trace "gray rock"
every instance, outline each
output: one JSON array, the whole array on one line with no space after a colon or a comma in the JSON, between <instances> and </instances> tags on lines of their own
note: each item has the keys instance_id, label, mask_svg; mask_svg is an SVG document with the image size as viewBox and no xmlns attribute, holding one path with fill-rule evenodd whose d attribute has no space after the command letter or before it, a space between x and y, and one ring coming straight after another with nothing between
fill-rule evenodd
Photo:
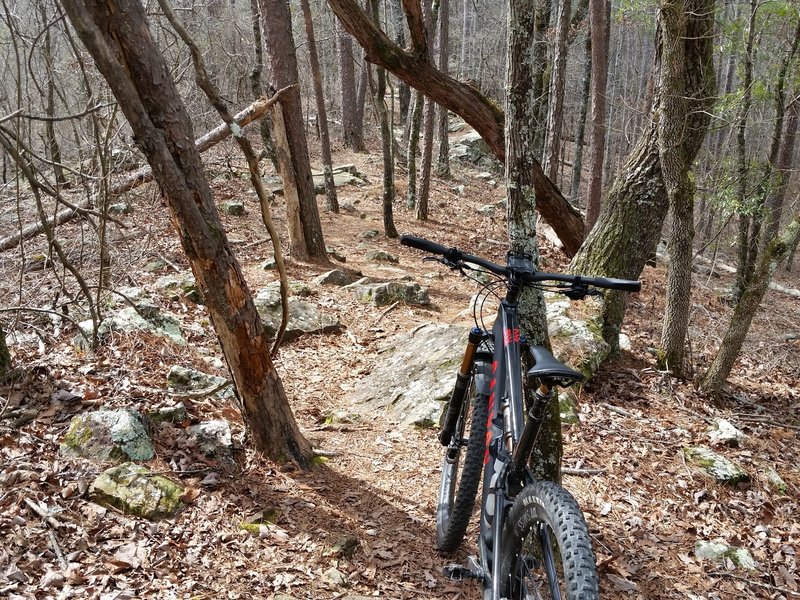
<instances>
[{"instance_id":1,"label":"gray rock","mask_svg":"<svg viewBox=\"0 0 800 600\"><path fill-rule=\"evenodd\" d=\"M243 202L239 201L229 201L224 204L224 211L226 215L233 216L241 216L245 214L245 207Z\"/></svg>"},{"instance_id":2,"label":"gray rock","mask_svg":"<svg viewBox=\"0 0 800 600\"><path fill-rule=\"evenodd\" d=\"M347 587L349 584L347 576L336 568L332 567L323 572L323 575L332 582L338 586L343 587Z\"/></svg>"},{"instance_id":3,"label":"gray rock","mask_svg":"<svg viewBox=\"0 0 800 600\"><path fill-rule=\"evenodd\" d=\"M200 423L187 428L187 434L196 440L200 449L207 458L227 459L231 459L234 447L230 427L227 421L221 420L213 420Z\"/></svg>"},{"instance_id":4,"label":"gray rock","mask_svg":"<svg viewBox=\"0 0 800 600\"><path fill-rule=\"evenodd\" d=\"M398 259L393 255L387 252L380 250L374 250L365 254L365 259L371 261L380 262L384 262L399 263Z\"/></svg>"},{"instance_id":5,"label":"gray rock","mask_svg":"<svg viewBox=\"0 0 800 600\"><path fill-rule=\"evenodd\" d=\"M767 482L774 491L781 495L786 495L788 492L788 486L785 480L781 477L779 473L772 468L768 468L765 474Z\"/></svg>"},{"instance_id":6,"label":"gray rock","mask_svg":"<svg viewBox=\"0 0 800 600\"><path fill-rule=\"evenodd\" d=\"M388 339L381 349L382 359L376 368L359 383L353 394L352 409L365 415L386 412L403 426L430 426L438 422L445 403L449 398L455 379L455 374L461 359L468 334L469 328L462 325L429 324L413 331L399 334Z\"/></svg>"},{"instance_id":7,"label":"gray rock","mask_svg":"<svg viewBox=\"0 0 800 600\"><path fill-rule=\"evenodd\" d=\"M169 370L167 374L167 384L170 389L191 392L197 392L210 390L218 387L227 382L225 378L212 375L190 368L174 365ZM233 385L229 385L213 393L214 397L221 398L233 398L235 395Z\"/></svg>"},{"instance_id":8,"label":"gray rock","mask_svg":"<svg viewBox=\"0 0 800 600\"><path fill-rule=\"evenodd\" d=\"M757 570L757 565L751 554L747 550L743 548L732 546L721 540L713 541L698 541L695 545L695 555L699 560L722 561L728 559L736 566L746 570Z\"/></svg>"},{"instance_id":9,"label":"gray rock","mask_svg":"<svg viewBox=\"0 0 800 600\"><path fill-rule=\"evenodd\" d=\"M185 345L186 341L181 332L179 321L174 315L157 307L148 298L136 302L136 307L128 306L103 320L98 329L98 335L102 338L108 337L112 332L131 333L139 331L144 331L168 339L181 346ZM91 335L93 325L91 320L80 322L79 326L87 335ZM83 336L78 336L75 341L80 346L83 342Z\"/></svg>"},{"instance_id":10,"label":"gray rock","mask_svg":"<svg viewBox=\"0 0 800 600\"><path fill-rule=\"evenodd\" d=\"M731 447L739 447L741 443L746 437L744 433L739 430L728 421L718 417L711 428L706 432L712 445L723 445Z\"/></svg>"},{"instance_id":11,"label":"gray rock","mask_svg":"<svg viewBox=\"0 0 800 600\"><path fill-rule=\"evenodd\" d=\"M177 275L166 275L158 278L154 284L156 288L170 292L172 292L172 299L177 299L181 293L188 299L198 304L202 303L202 297L197 287L195 278L190 272Z\"/></svg>"},{"instance_id":12,"label":"gray rock","mask_svg":"<svg viewBox=\"0 0 800 600\"><path fill-rule=\"evenodd\" d=\"M154 456L154 448L143 418L138 412L132 409L118 409L114 410L102 410L85 413L74 417L60 447L61 454L65 456L86 458L99 461L142 460L151 460Z\"/></svg>"},{"instance_id":13,"label":"gray rock","mask_svg":"<svg viewBox=\"0 0 800 600\"><path fill-rule=\"evenodd\" d=\"M156 410L147 413L147 417L151 422L156 423L168 422L169 423L180 423L188 420L188 413L183 402L179 402L173 405L162 407Z\"/></svg>"},{"instance_id":14,"label":"gray rock","mask_svg":"<svg viewBox=\"0 0 800 600\"><path fill-rule=\"evenodd\" d=\"M113 203L108 206L108 213L114 215L125 215L133 213L133 206L128 203L122 202L120 203Z\"/></svg>"},{"instance_id":15,"label":"gray rock","mask_svg":"<svg viewBox=\"0 0 800 600\"><path fill-rule=\"evenodd\" d=\"M330 247L326 247L326 251L329 257L330 257L337 261L342 263L346 263L347 258L335 249Z\"/></svg>"},{"instance_id":16,"label":"gray rock","mask_svg":"<svg viewBox=\"0 0 800 600\"><path fill-rule=\"evenodd\" d=\"M354 273L346 271L342 269L335 269L320 275L312 281L316 285L329 285L342 287L350 284L357 280L357 277Z\"/></svg>"},{"instance_id":17,"label":"gray rock","mask_svg":"<svg viewBox=\"0 0 800 600\"><path fill-rule=\"evenodd\" d=\"M477 212L487 216L493 216L496 211L496 207L492 204L484 205L477 209Z\"/></svg>"},{"instance_id":18,"label":"gray rock","mask_svg":"<svg viewBox=\"0 0 800 600\"><path fill-rule=\"evenodd\" d=\"M497 164L497 160L490 151L489 147L479 134L473 130L453 141L450 148L450 158L464 162L473 164L489 166L491 164Z\"/></svg>"},{"instance_id":19,"label":"gray rock","mask_svg":"<svg viewBox=\"0 0 800 600\"><path fill-rule=\"evenodd\" d=\"M363 232L362 232L360 236L363 239L370 239L378 237L379 233L377 230L367 230Z\"/></svg>"},{"instance_id":20,"label":"gray rock","mask_svg":"<svg viewBox=\"0 0 800 600\"><path fill-rule=\"evenodd\" d=\"M155 272L159 271L163 269L167 266L166 261L159 259L158 260L152 261L146 264L144 268L145 272Z\"/></svg>"},{"instance_id":21,"label":"gray rock","mask_svg":"<svg viewBox=\"0 0 800 600\"><path fill-rule=\"evenodd\" d=\"M131 514L150 520L155 520L175 515L184 506L180 498L185 491L182 486L163 476L154 474L144 467L128 462L105 471L95 480L90 489L90 496L95 502L116 507L127 514Z\"/></svg>"},{"instance_id":22,"label":"gray rock","mask_svg":"<svg viewBox=\"0 0 800 600\"><path fill-rule=\"evenodd\" d=\"M384 306L399 301L412 305L426 306L430 304L430 300L427 289L416 283L411 282L395 281L383 283L375 283L369 278L363 278L343 288L350 290L363 302L371 302L377 306Z\"/></svg>"},{"instance_id":23,"label":"gray rock","mask_svg":"<svg viewBox=\"0 0 800 600\"><path fill-rule=\"evenodd\" d=\"M684 455L689 462L700 468L715 480L720 483L733 486L743 483L747 483L751 480L749 474L740 467L728 459L716 453L708 447L698 446L700 447L690 447L684 448Z\"/></svg>"},{"instance_id":24,"label":"gray rock","mask_svg":"<svg viewBox=\"0 0 800 600\"><path fill-rule=\"evenodd\" d=\"M320 312L316 306L308 302L290 296L289 301L289 317L286 331L284 337L286 341L293 339L305 334L337 332L341 330L341 323L337 317ZM267 332L271 336L276 335L281 319L282 311L279 288L279 283L275 282L259 291L254 300L258 311Z\"/></svg>"}]
</instances>

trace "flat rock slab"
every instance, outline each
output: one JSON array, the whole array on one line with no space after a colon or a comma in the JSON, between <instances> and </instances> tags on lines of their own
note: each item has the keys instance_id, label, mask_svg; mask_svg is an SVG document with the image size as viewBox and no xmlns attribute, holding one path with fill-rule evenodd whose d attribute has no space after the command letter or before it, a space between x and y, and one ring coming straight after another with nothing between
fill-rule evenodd
<instances>
[{"instance_id":1,"label":"flat rock slab","mask_svg":"<svg viewBox=\"0 0 800 600\"><path fill-rule=\"evenodd\" d=\"M381 359L377 367L357 385L353 398L352 409L361 414L366 415L384 412L404 426L430 426L437 423L455 382L455 374L460 363L466 343L469 326L430 324L409 332L402 333L389 338L381 349Z\"/></svg>"},{"instance_id":2,"label":"flat rock slab","mask_svg":"<svg viewBox=\"0 0 800 600\"><path fill-rule=\"evenodd\" d=\"M305 334L340 332L342 327L338 317L321 312L314 304L290 296L289 301L289 317L286 331L284 335L285 342ZM259 291L254 300L258 312L269 336L274 337L277 333L281 320L282 310L279 287L277 282Z\"/></svg>"},{"instance_id":3,"label":"flat rock slab","mask_svg":"<svg viewBox=\"0 0 800 600\"><path fill-rule=\"evenodd\" d=\"M150 520L155 520L175 515L183 506L181 498L185 490L182 486L163 476L154 474L145 467L128 462L104 471L94 482L90 489L90 497L100 504L113 506L124 512Z\"/></svg>"},{"instance_id":4,"label":"flat rock slab","mask_svg":"<svg viewBox=\"0 0 800 600\"><path fill-rule=\"evenodd\" d=\"M749 474L740 467L725 457L704 446L688 447L684 449L684 454L687 460L702 470L716 481L723 484L734 486L741 484L747 483L751 480Z\"/></svg>"},{"instance_id":5,"label":"flat rock slab","mask_svg":"<svg viewBox=\"0 0 800 600\"><path fill-rule=\"evenodd\" d=\"M154 456L154 448L142 416L134 409L117 409L115 410L102 410L85 413L74 417L60 447L61 455L72 457L81 457L99 461L142 460L151 460Z\"/></svg>"},{"instance_id":6,"label":"flat rock slab","mask_svg":"<svg viewBox=\"0 0 800 600\"><path fill-rule=\"evenodd\" d=\"M430 298L427 289L414 282L396 281L377 283L370 278L365 277L343 288L351 291L361 302L372 303L376 306L385 306L398 301L412 305L425 306L430 304Z\"/></svg>"},{"instance_id":7,"label":"flat rock slab","mask_svg":"<svg viewBox=\"0 0 800 600\"><path fill-rule=\"evenodd\" d=\"M148 332L158 336L166 338L177 344L182 346L186 345L186 341L181 332L179 321L174 315L157 307L149 301L137 302L136 307L128 306L103 320L98 329L98 335L102 338L108 337L112 332L130 333L140 331ZM78 325L87 335L91 335L92 327L92 321L84 321ZM78 344L83 339L79 336L76 340Z\"/></svg>"}]
</instances>

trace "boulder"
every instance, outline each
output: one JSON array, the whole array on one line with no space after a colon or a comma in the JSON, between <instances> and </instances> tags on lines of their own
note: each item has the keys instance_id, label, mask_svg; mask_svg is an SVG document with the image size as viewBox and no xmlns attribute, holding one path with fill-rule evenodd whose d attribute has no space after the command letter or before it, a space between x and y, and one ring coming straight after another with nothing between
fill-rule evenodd
<instances>
[{"instance_id":1,"label":"boulder","mask_svg":"<svg viewBox=\"0 0 800 600\"><path fill-rule=\"evenodd\" d=\"M94 482L90 488L90 496L92 500L101 504L115 507L127 514L131 514L150 520L155 520L175 515L184 506L180 498L185 490L181 485L163 476L154 474L145 467L128 462L104 471Z\"/></svg>"},{"instance_id":2,"label":"boulder","mask_svg":"<svg viewBox=\"0 0 800 600\"><path fill-rule=\"evenodd\" d=\"M99 410L78 415L73 418L69 429L63 438L60 450L62 455L72 457L82 457L97 461L148 460L154 458L154 449L143 417L134 409L118 409L114 410Z\"/></svg>"},{"instance_id":3,"label":"boulder","mask_svg":"<svg viewBox=\"0 0 800 600\"><path fill-rule=\"evenodd\" d=\"M320 275L313 280L314 285L328 285L342 287L355 282L358 278L358 276L352 272L341 269L335 269Z\"/></svg>"},{"instance_id":4,"label":"boulder","mask_svg":"<svg viewBox=\"0 0 800 600\"><path fill-rule=\"evenodd\" d=\"M245 214L245 207L243 202L239 201L228 201L224 203L224 214L231 216L241 216Z\"/></svg>"},{"instance_id":5,"label":"boulder","mask_svg":"<svg viewBox=\"0 0 800 600\"><path fill-rule=\"evenodd\" d=\"M715 480L720 483L733 486L749 483L750 479L749 474L740 467L725 457L718 454L709 448L701 446L693 447L684 448L684 455L688 461L698 467Z\"/></svg>"},{"instance_id":6,"label":"boulder","mask_svg":"<svg viewBox=\"0 0 800 600\"><path fill-rule=\"evenodd\" d=\"M350 290L363 302L367 303L371 302L376 306L383 306L391 304L397 301L412 305L425 306L431 304L427 289L414 282L397 281L378 283L370 278L365 277L343 288Z\"/></svg>"},{"instance_id":7,"label":"boulder","mask_svg":"<svg viewBox=\"0 0 800 600\"><path fill-rule=\"evenodd\" d=\"M739 430L727 420L718 417L711 428L707 432L708 437L712 445L735 447L739 447L741 443L746 437L744 433Z\"/></svg>"},{"instance_id":8,"label":"boulder","mask_svg":"<svg viewBox=\"0 0 800 600\"><path fill-rule=\"evenodd\" d=\"M174 315L157 307L151 300L145 298L135 301L135 306L127 306L104 319L98 328L98 335L102 338L108 337L112 332L129 333L144 331L168 339L181 346L186 345L186 341L181 332L180 323ZM91 320L80 322L79 327L87 336L91 336L93 324ZM81 335L76 337L75 342L78 346L82 346L84 339Z\"/></svg>"},{"instance_id":9,"label":"boulder","mask_svg":"<svg viewBox=\"0 0 800 600\"><path fill-rule=\"evenodd\" d=\"M335 316L322 313L314 304L290 296L289 301L289 318L284 338L285 342L305 334L339 332L342 327L339 319ZM279 287L279 282L274 282L258 292L254 299L256 307L267 332L271 337L275 336L280 325L282 310Z\"/></svg>"},{"instance_id":10,"label":"boulder","mask_svg":"<svg viewBox=\"0 0 800 600\"><path fill-rule=\"evenodd\" d=\"M365 260L376 262L383 262L398 263L399 261L397 257L387 252L380 250L373 250L375 251L368 252L365 256Z\"/></svg>"},{"instance_id":11,"label":"boulder","mask_svg":"<svg viewBox=\"0 0 800 600\"><path fill-rule=\"evenodd\" d=\"M198 392L210 390L218 387L229 381L224 378L212 375L191 368L175 365L170 368L167 374L167 384L170 389L191 392ZM235 397L235 392L232 384L213 392L214 397L221 398L231 398Z\"/></svg>"},{"instance_id":12,"label":"boulder","mask_svg":"<svg viewBox=\"0 0 800 600\"><path fill-rule=\"evenodd\" d=\"M179 295L182 294L191 301L198 304L202 304L202 297L197 287L195 278L190 272L176 275L166 275L158 278L155 283L155 287L159 289L171 292L171 299L178 299Z\"/></svg>"},{"instance_id":13,"label":"boulder","mask_svg":"<svg viewBox=\"0 0 800 600\"><path fill-rule=\"evenodd\" d=\"M429 324L420 328L393 336L381 347L382 359L369 375L360 381L354 392L351 408L365 415L386 412L401 425L431 426L437 423L455 382L455 375L461 360L470 328L462 325Z\"/></svg>"},{"instance_id":14,"label":"boulder","mask_svg":"<svg viewBox=\"0 0 800 600\"><path fill-rule=\"evenodd\" d=\"M212 420L190 426L187 430L187 434L196 440L200 449L206 458L213 458L218 459L231 460L234 447L230 427L227 421L221 420Z\"/></svg>"},{"instance_id":15,"label":"boulder","mask_svg":"<svg viewBox=\"0 0 800 600\"><path fill-rule=\"evenodd\" d=\"M732 546L721 540L715 540L713 541L698 541L695 545L695 555L697 559L721 562L728 560L736 566L746 570L757 570L757 564L750 553L746 549Z\"/></svg>"}]
</instances>

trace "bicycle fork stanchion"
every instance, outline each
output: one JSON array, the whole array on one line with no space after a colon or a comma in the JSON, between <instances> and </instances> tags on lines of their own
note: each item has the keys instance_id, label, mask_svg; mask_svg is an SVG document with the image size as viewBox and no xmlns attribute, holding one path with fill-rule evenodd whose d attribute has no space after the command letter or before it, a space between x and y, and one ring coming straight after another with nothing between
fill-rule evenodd
<instances>
[{"instance_id":1,"label":"bicycle fork stanchion","mask_svg":"<svg viewBox=\"0 0 800 600\"><path fill-rule=\"evenodd\" d=\"M469 334L467 345L459 371L456 376L456 382L451 396L443 425L439 437L440 442L444 446L449 445L461 412L465 396L471 377L471 372L478 346L483 338L483 333L479 328L473 327Z\"/></svg>"}]
</instances>

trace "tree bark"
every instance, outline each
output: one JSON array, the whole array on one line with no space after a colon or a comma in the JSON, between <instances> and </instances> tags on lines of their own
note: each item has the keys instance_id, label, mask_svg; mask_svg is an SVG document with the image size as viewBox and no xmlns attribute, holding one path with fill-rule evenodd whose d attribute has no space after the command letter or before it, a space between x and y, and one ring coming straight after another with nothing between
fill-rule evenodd
<instances>
[{"instance_id":1,"label":"tree bark","mask_svg":"<svg viewBox=\"0 0 800 600\"><path fill-rule=\"evenodd\" d=\"M437 104L436 127L439 142L436 166L436 172L440 177L449 178L451 174L449 159L449 141L448 118L449 110ZM450 49L449 32L449 21L450 15L449 0L440 0L439 14L437 62L439 70L446 74L449 70L449 53Z\"/></svg>"},{"instance_id":2,"label":"tree bark","mask_svg":"<svg viewBox=\"0 0 800 600\"><path fill-rule=\"evenodd\" d=\"M608 23L607 0L590 0L591 58L591 125L589 133L590 161L590 169L587 196L585 228L587 233L592 229L600 213L601 203L603 167L605 156L606 122L606 94L608 70Z\"/></svg>"},{"instance_id":3,"label":"tree bark","mask_svg":"<svg viewBox=\"0 0 800 600\"><path fill-rule=\"evenodd\" d=\"M352 39L345 29L341 25L340 21L336 20L336 43L340 77L342 133L342 139L345 147L358 151L364 151L364 139L359 134L359 129L356 124L357 108L356 86Z\"/></svg>"},{"instance_id":4,"label":"tree bark","mask_svg":"<svg viewBox=\"0 0 800 600\"><path fill-rule=\"evenodd\" d=\"M6 341L6 336L1 323L0 324L0 381L11 369L12 363L10 353Z\"/></svg>"},{"instance_id":5,"label":"tree bark","mask_svg":"<svg viewBox=\"0 0 800 600\"><path fill-rule=\"evenodd\" d=\"M544 169L550 180L555 182L558 170L561 147L561 136L567 60L567 38L570 26L571 0L561 0L557 17L556 32L557 36L553 61L553 73L550 83L550 96L547 123L547 135L545 145L545 152Z\"/></svg>"},{"instance_id":6,"label":"tree bark","mask_svg":"<svg viewBox=\"0 0 800 600\"><path fill-rule=\"evenodd\" d=\"M255 100L258 101L263 95L262 76L264 63L263 62L263 47L258 0L250 0L250 10L253 34L255 60L255 64L251 72L250 77L251 89ZM276 172L278 171L278 165L273 142L271 136L271 126L267 119L260 120L260 134L263 146L263 151L272 164Z\"/></svg>"},{"instance_id":7,"label":"tree bark","mask_svg":"<svg viewBox=\"0 0 800 600\"><path fill-rule=\"evenodd\" d=\"M132 128L136 142L154 168L156 178L169 204L172 220L203 295L242 404L243 417L258 449L274 459L293 459L303 466L309 465L311 449L297 427L279 377L270 359L266 335L239 265L231 251L205 178L199 153L193 143L191 122L164 60L157 48L146 22L143 6L137 0L120 0L112 6L101 0L61 0L73 26L93 57L98 68L108 82Z\"/></svg>"},{"instance_id":8,"label":"tree bark","mask_svg":"<svg viewBox=\"0 0 800 600\"><path fill-rule=\"evenodd\" d=\"M334 213L339 213L338 201L334 182L328 122L320 67L309 0L301 0L301 8L304 18L310 63L317 110L317 123L318 123L323 164L324 182L328 209Z\"/></svg>"},{"instance_id":9,"label":"tree bark","mask_svg":"<svg viewBox=\"0 0 800 600\"><path fill-rule=\"evenodd\" d=\"M658 120L651 120L615 180L603 205L597 222L570 266L572 272L632 279L638 278L646 262L656 247L668 208L668 199L663 177L659 149ZM684 39L685 76L681 96L685 99L687 108L682 145L686 157L695 157L702 144L709 121L709 109L713 101L716 84L713 66L713 10L706 9L708 0L686 0L686 35ZM625 311L624 296L618 292L610 292L605 295L603 335L614 351L618 351L619 331ZM662 90L657 86L654 93L650 115L662 115ZM662 67L661 49L656 52L653 71L655 80L659 80Z\"/></svg>"},{"instance_id":10,"label":"tree bark","mask_svg":"<svg viewBox=\"0 0 800 600\"><path fill-rule=\"evenodd\" d=\"M508 24L509 37L507 62L506 139L507 148L505 169L508 204L508 223L510 251L531 254L536 269L538 262L538 246L536 234L536 211L537 195L532 175L535 159L530 149L536 134L536 121L535 106L529 101L533 83L532 45L534 41L535 0L512 0L509 7ZM560 416L557 402L551 402L537 447L532 457L532 465L537 477L559 482L562 447ZM546 320L546 312L542 291L529 287L523 294L520 303L521 327L530 345L549 345Z\"/></svg>"},{"instance_id":11,"label":"tree bark","mask_svg":"<svg viewBox=\"0 0 800 600\"><path fill-rule=\"evenodd\" d=\"M412 86L421 90L434 101L464 118L482 137L499 160L505 161L504 120L503 111L476 88L458 81L439 71L425 58L415 51L409 52L400 48L363 13L354 0L328 0L328 3L344 26L365 50L367 59L372 63L381 65ZM546 177L538 161L534 160L531 165L533 182L537 192L537 209L546 222L551 225L563 244L565 252L571 256L577 251L583 240L583 220L579 212L570 205L550 179Z\"/></svg>"},{"instance_id":12,"label":"tree bark","mask_svg":"<svg viewBox=\"0 0 800 600\"><path fill-rule=\"evenodd\" d=\"M570 191L570 202L574 205L581 206L578 201L582 176L583 156L585 137L586 121L590 96L591 78L591 36L587 34L585 45L585 60L579 113L577 119L577 130L575 136L575 149L574 153L572 177Z\"/></svg>"},{"instance_id":13,"label":"tree bark","mask_svg":"<svg viewBox=\"0 0 800 600\"><path fill-rule=\"evenodd\" d=\"M285 151L277 150L282 180L291 179L297 194L295 199L286 196L289 227L289 251L297 260L309 260L324 263L328 262L315 193L303 121L295 47L292 32L289 4L284 0L260 0L262 19L274 84L278 89L291 86L279 104L286 140Z\"/></svg>"}]
</instances>

